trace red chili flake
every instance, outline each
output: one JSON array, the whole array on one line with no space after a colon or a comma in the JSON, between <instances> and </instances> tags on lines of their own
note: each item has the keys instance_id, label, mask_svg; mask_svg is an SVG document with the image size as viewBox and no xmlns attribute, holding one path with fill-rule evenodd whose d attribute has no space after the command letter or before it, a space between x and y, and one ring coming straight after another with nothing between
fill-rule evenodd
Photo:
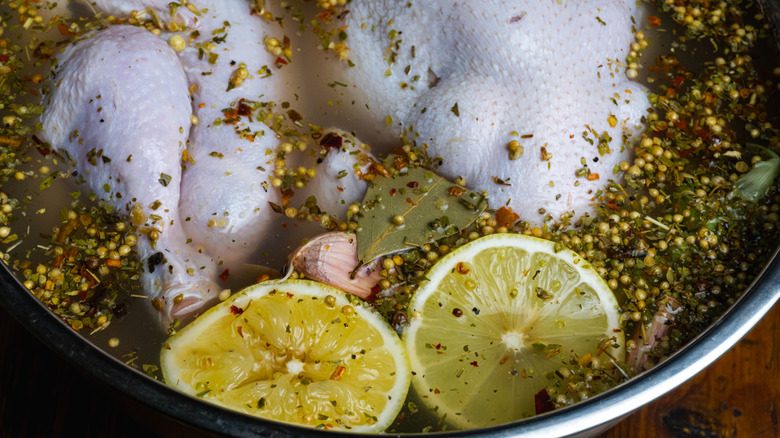
<instances>
[{"instance_id":1,"label":"red chili flake","mask_svg":"<svg viewBox=\"0 0 780 438\"><path fill-rule=\"evenodd\" d=\"M408 203L413 205L417 205L418 204L414 202L411 198L408 197L404 200Z\"/></svg>"},{"instance_id":2,"label":"red chili flake","mask_svg":"<svg viewBox=\"0 0 780 438\"><path fill-rule=\"evenodd\" d=\"M506 363L510 357L510 355L509 354L505 354L502 358L499 363L499 365L502 365Z\"/></svg>"},{"instance_id":3,"label":"red chili flake","mask_svg":"<svg viewBox=\"0 0 780 438\"><path fill-rule=\"evenodd\" d=\"M245 103L243 99L239 100L237 111L238 115L243 116L247 116L251 115L251 107Z\"/></svg>"},{"instance_id":4,"label":"red chili flake","mask_svg":"<svg viewBox=\"0 0 780 438\"><path fill-rule=\"evenodd\" d=\"M678 129L683 130L687 130L688 128L688 123L686 120L683 120L675 122L675 125Z\"/></svg>"},{"instance_id":5,"label":"red chili flake","mask_svg":"<svg viewBox=\"0 0 780 438\"><path fill-rule=\"evenodd\" d=\"M592 173L587 176L587 180L591 181L598 180L600 177L599 173Z\"/></svg>"},{"instance_id":6,"label":"red chili flake","mask_svg":"<svg viewBox=\"0 0 780 438\"><path fill-rule=\"evenodd\" d=\"M234 305L231 305L230 308L230 312L235 315L241 315L244 311L245 310Z\"/></svg>"},{"instance_id":7,"label":"red chili flake","mask_svg":"<svg viewBox=\"0 0 780 438\"><path fill-rule=\"evenodd\" d=\"M433 388L435 389L433 390L434 394L440 394L441 391L437 388Z\"/></svg>"},{"instance_id":8,"label":"red chili flake","mask_svg":"<svg viewBox=\"0 0 780 438\"><path fill-rule=\"evenodd\" d=\"M228 281L230 273L229 272L229 268L226 268L218 277L223 283Z\"/></svg>"},{"instance_id":9,"label":"red chili flake","mask_svg":"<svg viewBox=\"0 0 780 438\"><path fill-rule=\"evenodd\" d=\"M64 23L61 22L57 24L57 28L60 33L64 36L73 36L77 34L75 33L70 31L68 26Z\"/></svg>"},{"instance_id":10,"label":"red chili flake","mask_svg":"<svg viewBox=\"0 0 780 438\"><path fill-rule=\"evenodd\" d=\"M42 42L34 49L33 54L36 57L40 59L49 59L55 54L54 49L44 42Z\"/></svg>"},{"instance_id":11,"label":"red chili flake","mask_svg":"<svg viewBox=\"0 0 780 438\"><path fill-rule=\"evenodd\" d=\"M96 279L92 273L84 266L82 265L80 269L80 274L82 277L87 279L90 288L94 287L98 283Z\"/></svg>"},{"instance_id":12,"label":"red chili flake","mask_svg":"<svg viewBox=\"0 0 780 438\"><path fill-rule=\"evenodd\" d=\"M534 400L535 406L535 410L537 415L541 414L555 410L555 406L546 390L547 389L543 389L534 395Z\"/></svg>"},{"instance_id":13,"label":"red chili flake","mask_svg":"<svg viewBox=\"0 0 780 438\"><path fill-rule=\"evenodd\" d=\"M613 201L608 201L606 205L608 208L614 211L619 211L620 209L620 207Z\"/></svg>"},{"instance_id":14,"label":"red chili flake","mask_svg":"<svg viewBox=\"0 0 780 438\"><path fill-rule=\"evenodd\" d=\"M678 76L671 80L671 82L672 86L677 87L678 87L683 83L685 79L683 76L679 75Z\"/></svg>"},{"instance_id":15,"label":"red chili flake","mask_svg":"<svg viewBox=\"0 0 780 438\"><path fill-rule=\"evenodd\" d=\"M9 56L7 55L0 55L0 62L5 62L9 60Z\"/></svg>"},{"instance_id":16,"label":"red chili flake","mask_svg":"<svg viewBox=\"0 0 780 438\"><path fill-rule=\"evenodd\" d=\"M648 16L647 19L649 21L649 25L652 27L654 27L661 26L661 22L660 18L654 15L650 16Z\"/></svg>"},{"instance_id":17,"label":"red chili flake","mask_svg":"<svg viewBox=\"0 0 780 438\"><path fill-rule=\"evenodd\" d=\"M680 158L684 158L691 154L691 153L695 151L695 148L692 147L687 149L679 151L678 153L680 157Z\"/></svg>"},{"instance_id":18,"label":"red chili flake","mask_svg":"<svg viewBox=\"0 0 780 438\"><path fill-rule=\"evenodd\" d=\"M345 373L346 369L344 365L339 364L336 368L331 375L329 379L332 380L339 381Z\"/></svg>"},{"instance_id":19,"label":"red chili flake","mask_svg":"<svg viewBox=\"0 0 780 438\"><path fill-rule=\"evenodd\" d=\"M413 188L417 188L419 184L415 181L414 181L407 183L406 186L413 189Z\"/></svg>"},{"instance_id":20,"label":"red chili flake","mask_svg":"<svg viewBox=\"0 0 780 438\"><path fill-rule=\"evenodd\" d=\"M375 284L375 285L371 287L369 295L364 300L369 302L373 302L377 300L382 289L380 285L379 284Z\"/></svg>"},{"instance_id":21,"label":"red chili flake","mask_svg":"<svg viewBox=\"0 0 780 438\"><path fill-rule=\"evenodd\" d=\"M280 57L277 57L274 63L277 68L281 67L283 65L287 65L288 63L287 61Z\"/></svg>"},{"instance_id":22,"label":"red chili flake","mask_svg":"<svg viewBox=\"0 0 780 438\"><path fill-rule=\"evenodd\" d=\"M477 361L472 361L474 362L470 362L470 365L475 366L473 367L478 367L479 366Z\"/></svg>"},{"instance_id":23,"label":"red chili flake","mask_svg":"<svg viewBox=\"0 0 780 438\"><path fill-rule=\"evenodd\" d=\"M236 329L238 334L243 338L243 330L242 326L237 326Z\"/></svg>"},{"instance_id":24,"label":"red chili flake","mask_svg":"<svg viewBox=\"0 0 780 438\"><path fill-rule=\"evenodd\" d=\"M439 343L434 346L434 347L436 350L440 350L442 346L442 345L443 344Z\"/></svg>"},{"instance_id":25,"label":"red chili flake","mask_svg":"<svg viewBox=\"0 0 780 438\"><path fill-rule=\"evenodd\" d=\"M496 220L499 226L512 227L515 222L521 217L512 211L511 207L500 207L496 212Z\"/></svg>"},{"instance_id":26,"label":"red chili flake","mask_svg":"<svg viewBox=\"0 0 780 438\"><path fill-rule=\"evenodd\" d=\"M326 148L340 148L343 143L343 138L337 134L328 132L330 133L325 134L320 141L320 145Z\"/></svg>"},{"instance_id":27,"label":"red chili flake","mask_svg":"<svg viewBox=\"0 0 780 438\"><path fill-rule=\"evenodd\" d=\"M398 191L394 188L392 188L390 191L390 195L392 196Z\"/></svg>"}]
</instances>

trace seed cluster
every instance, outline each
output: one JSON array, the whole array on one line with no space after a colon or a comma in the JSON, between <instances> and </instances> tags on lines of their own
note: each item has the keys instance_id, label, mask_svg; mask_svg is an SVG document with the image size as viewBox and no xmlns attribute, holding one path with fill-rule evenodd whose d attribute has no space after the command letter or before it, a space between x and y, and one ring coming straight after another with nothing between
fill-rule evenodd
<instances>
[{"instance_id":1,"label":"seed cluster","mask_svg":"<svg viewBox=\"0 0 780 438\"><path fill-rule=\"evenodd\" d=\"M759 199L751 199L739 190L747 175L767 169L780 143L770 102L777 101L779 68L759 68L748 50L758 41L771 35L764 16L757 13L753 18L758 24L734 23L736 8L729 7L701 24L673 13L673 18L688 28L673 44L674 48L704 52L710 60L701 65L679 61L674 52L659 57L654 65L645 67L640 64L649 39L644 31L637 31L627 59L628 76L644 76L651 89L651 111L646 117L646 131L631 145L634 159L620 163L614 171L625 178L624 184L610 183L597 194L598 212L571 225L566 217L556 221L542 210L538 212L546 219L544 227L532 226L506 207L490 212L459 234L396 256L386 264L375 304L401 331L409 316L406 312L410 296L433 262L453 249L481 236L497 232L517 232L553 240L587 258L619 298L628 355L641 344L652 343L653 347L641 369L649 368L702 332L738 299L770 258L779 241L780 194L775 180L764 181ZM636 371L631 363L616 364L603 355L586 358L572 357L568 365L551 375L547 395L555 407L562 407L590 397L630 377ZM668 298L683 304L667 332L661 339L647 340L642 337ZM712 42L703 44L694 38L716 36L726 42L713 56ZM506 145L512 160L521 149L515 143ZM707 23L717 23L718 28L710 31ZM423 164L435 167L436 158ZM761 75L760 71L771 71L772 76ZM739 18L747 14L741 5ZM723 2L712 7L723 8ZM656 36L652 28L646 31Z\"/></svg>"},{"instance_id":2,"label":"seed cluster","mask_svg":"<svg viewBox=\"0 0 780 438\"><path fill-rule=\"evenodd\" d=\"M16 260L12 263L24 279L24 286L44 304L76 330L85 329L92 332L106 328L114 316L123 316L127 310L125 302L130 296L134 287L139 287L138 278L141 271L134 248L136 244L135 228L100 207L88 208L77 206L61 213L62 225L56 228L43 255L44 259L36 264L30 260Z\"/></svg>"}]
</instances>

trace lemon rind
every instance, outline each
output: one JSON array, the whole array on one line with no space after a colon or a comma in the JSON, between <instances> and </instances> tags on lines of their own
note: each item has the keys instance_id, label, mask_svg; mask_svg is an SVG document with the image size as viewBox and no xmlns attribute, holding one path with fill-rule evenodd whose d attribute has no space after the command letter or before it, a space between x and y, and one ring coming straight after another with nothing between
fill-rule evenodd
<instances>
[{"instance_id":1,"label":"lemon rind","mask_svg":"<svg viewBox=\"0 0 780 438\"><path fill-rule=\"evenodd\" d=\"M162 349L160 358L163 379L167 384L197 398L197 389L173 376L179 376L182 370L175 363L175 351L178 345L191 343L212 324L229 313L231 306L246 307L250 301L262 299L272 291L288 292L298 295L324 297L331 295L336 298L335 305L341 307L351 304L345 292L327 285L307 280L287 280L283 282L265 282L250 286L233 295L205 312L194 321L169 338ZM357 425L350 428L349 432L379 432L390 426L402 408L411 383L411 368L409 358L402 341L389 324L371 309L360 305L352 305L360 317L370 322L378 331L385 342L384 347L392 350L396 368L396 380L391 390L386 393L391 398L384 409L377 417L376 423L368 425ZM206 398L198 398L230 409L230 406ZM281 421L265 417L261 417L270 421ZM295 423L305 427L304 423Z\"/></svg>"}]
</instances>

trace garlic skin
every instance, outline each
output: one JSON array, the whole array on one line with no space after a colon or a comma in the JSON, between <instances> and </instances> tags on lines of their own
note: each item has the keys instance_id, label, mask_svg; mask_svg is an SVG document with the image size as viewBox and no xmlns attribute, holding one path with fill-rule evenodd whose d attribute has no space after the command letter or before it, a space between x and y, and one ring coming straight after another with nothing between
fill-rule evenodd
<instances>
[{"instance_id":1,"label":"garlic skin","mask_svg":"<svg viewBox=\"0 0 780 438\"><path fill-rule=\"evenodd\" d=\"M677 315L682 309L683 303L668 294L665 298L666 302L660 305L651 322L645 327L638 325L634 337L636 346L630 353L626 362L636 375L647 369L645 364L653 359L648 355L658 343L668 334Z\"/></svg>"},{"instance_id":2,"label":"garlic skin","mask_svg":"<svg viewBox=\"0 0 780 438\"><path fill-rule=\"evenodd\" d=\"M329 285L365 299L370 296L374 287L381 279L381 258L373 261L360 267L352 276L353 272L360 262L357 256L356 236L350 233L342 232L329 232L316 237L296 251L292 257L292 267L306 277Z\"/></svg>"}]
</instances>

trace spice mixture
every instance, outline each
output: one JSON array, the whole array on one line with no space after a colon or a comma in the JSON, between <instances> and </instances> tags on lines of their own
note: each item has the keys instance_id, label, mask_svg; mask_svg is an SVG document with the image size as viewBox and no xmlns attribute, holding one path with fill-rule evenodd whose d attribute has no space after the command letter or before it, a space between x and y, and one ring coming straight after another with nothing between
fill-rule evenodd
<instances>
[{"instance_id":1,"label":"spice mixture","mask_svg":"<svg viewBox=\"0 0 780 438\"><path fill-rule=\"evenodd\" d=\"M780 218L780 199L776 179L780 165L777 111L780 71L768 51L777 49L769 20L752 1L721 2L658 0L645 5L656 12L636 22L635 40L625 63L628 76L644 82L651 90L652 111L646 115L646 129L639 140L624 147L633 148L633 161L621 162L610 176L590 172L585 158L577 176L606 183L594 197L597 212L574 223L546 216L544 226L532 226L509 207L489 208L465 228L449 227L446 216L435 227L446 231L440 238L381 259L381 279L365 304L356 297L353 302L376 307L400 333L409 319L407 305L421 279L438 258L469 241L493 233L522 233L550 239L577 252L593 265L619 299L631 363L616 365L603 357L572 357L569 365L550 376L541 411L558 408L589 398L656 364L702 332L737 301L776 250ZM128 301L145 297L136 282L144 266L135 258L136 231L131 223L88 194L72 193L70 200L53 208L31 209L33 198L79 177L69 173L68 160L36 137L42 95L48 90L46 75L57 51L70 40L106 23L124 22L143 26L159 34L167 25L158 17L148 20L107 17L73 18L40 13L48 5L38 1L12 1L0 10L0 235L2 258L29 291L74 329L90 333L107 328L126 313ZM340 147L343 140L305 122L288 103L242 101L224 111L223 123L234 123L243 116L263 120L277 133L288 138L273 155L274 172L265 187L282 192L285 205L271 205L272 211L302 222L319 222L325 230L357 231L372 205L352 203L344 220L320 211L314 198L293 203L292 192L317 181L317 168L287 168L284 157L293 153L317 154L316 148ZM292 5L288 9L316 33L323 47L349 62L348 29L331 29L331 20L349 8L346 2L318 1L319 14L308 22ZM427 155L426 145L409 140L384 162L371 162L361 176L368 181L397 174L401 169L418 167L434 172L443 159ZM289 37L266 37L263 45L278 59L270 74L295 60ZM39 216L57 216L53 228L31 230L29 222ZM670 322L657 343L648 336L660 314ZM617 142L584 130L583 137L607 150ZM518 140L507 143L507 160L519 159L526 152ZM227 88L239 86L247 73L238 65ZM277 19L259 1L253 11L269 20ZM403 416L416 416L416 404L411 400ZM181 37L168 40L173 49L185 47ZM459 180L449 190L461 191L468 182ZM394 225L403 224L404 216L393 217ZM214 56L209 47L202 47L204 56ZM171 7L193 7L185 3L171 3ZM236 135L253 135L237 129Z\"/></svg>"}]
</instances>

